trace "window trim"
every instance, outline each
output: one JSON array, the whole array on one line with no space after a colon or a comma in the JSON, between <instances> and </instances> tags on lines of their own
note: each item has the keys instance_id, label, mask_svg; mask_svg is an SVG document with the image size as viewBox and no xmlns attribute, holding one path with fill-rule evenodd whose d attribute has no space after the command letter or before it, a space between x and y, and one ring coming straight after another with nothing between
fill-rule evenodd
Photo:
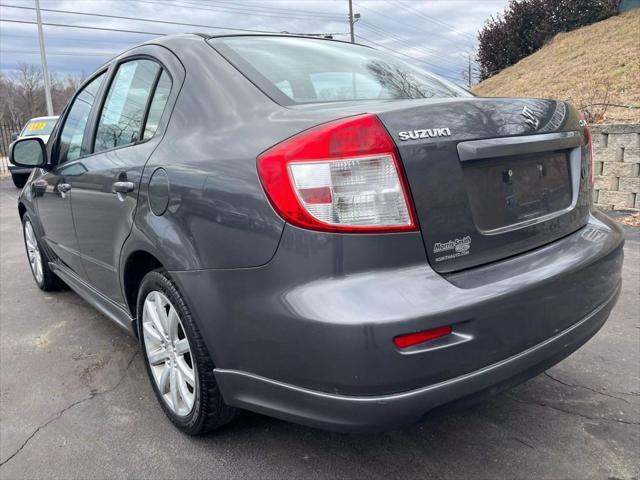
<instances>
[{"instance_id":1,"label":"window trim","mask_svg":"<svg viewBox=\"0 0 640 480\"><path fill-rule=\"evenodd\" d=\"M50 136L56 140L52 143L50 153L50 163L53 167L57 167L84 157L87 155L82 155L76 159L60 162L59 150L61 134L66 124L71 109L80 94L95 80L103 74L108 74L102 82L96 94L96 100L100 100L103 94L105 83L107 81L110 65L100 69L90 76L74 94L70 101L67 104L56 126ZM92 121L92 113L95 103L91 106L85 127L81 149L84 144L88 132L87 130Z\"/></svg>"},{"instance_id":2,"label":"window trim","mask_svg":"<svg viewBox=\"0 0 640 480\"><path fill-rule=\"evenodd\" d=\"M86 87L92 81L102 74L107 74L96 96L102 106L104 99L104 94L112 76L114 67L131 59L146 57L160 64L166 72L172 82L170 94L157 131L148 141L163 137L166 132L168 121L174 110L181 90L186 78L186 72L183 64L173 51L162 45L149 43L141 45L123 53L103 65L92 74L86 80L74 94L63 110L47 145L47 149L49 161L48 169L55 170L60 165L64 165L58 163L58 146L61 130L66 122L69 109L77 97ZM91 146L95 134L94 127L96 123L95 117L98 110L94 101L86 127L91 129L84 134L83 142L91 140ZM95 155L92 149L73 161L78 161ZM64 162L65 166L72 161Z\"/></svg>"},{"instance_id":3,"label":"window trim","mask_svg":"<svg viewBox=\"0 0 640 480\"><path fill-rule=\"evenodd\" d=\"M166 71L171 81L171 89L173 86L173 82L167 70L164 69L161 64L159 71L157 73L152 86L150 95L147 101L143 115L143 121L141 125L141 129L139 133L140 138L139 142L145 142L151 139L155 136L156 132L154 131L153 135L147 139L144 138L144 133L146 129L148 118L151 106L156 93L157 87L161 78L163 73ZM166 109L166 102L165 107Z\"/></svg>"},{"instance_id":4,"label":"window trim","mask_svg":"<svg viewBox=\"0 0 640 480\"><path fill-rule=\"evenodd\" d=\"M92 120L92 130L90 135L88 152L84 157L105 153L142 144L151 140L157 135L155 134L147 139L143 139L142 135L146 126L148 114L153 97L162 72L165 70L171 81L171 90L173 90L174 84L173 76L167 67L157 58L145 53L141 53L122 58L115 62L110 66L111 72L109 75L108 82L100 100L100 104L94 113ZM98 151L95 150L95 143L101 115L111 87L115 79L120 66L136 60L148 60L157 64L159 69L153 82L144 112L143 120L139 134L139 140L135 142Z\"/></svg>"}]
</instances>

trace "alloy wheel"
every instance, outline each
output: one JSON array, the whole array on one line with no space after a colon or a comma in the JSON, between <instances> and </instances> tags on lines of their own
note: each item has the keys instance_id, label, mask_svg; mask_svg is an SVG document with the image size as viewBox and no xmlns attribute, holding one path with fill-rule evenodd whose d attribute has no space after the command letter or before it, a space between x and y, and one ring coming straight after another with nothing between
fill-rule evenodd
<instances>
[{"instance_id":1,"label":"alloy wheel","mask_svg":"<svg viewBox=\"0 0 640 480\"><path fill-rule=\"evenodd\" d=\"M191 353L191 349L182 323L177 311L165 294L155 290L148 293L143 303L142 328L147 359L157 387L165 403L173 413L179 416L187 416L193 408L197 387L195 366Z\"/></svg>"},{"instance_id":2,"label":"alloy wheel","mask_svg":"<svg viewBox=\"0 0 640 480\"><path fill-rule=\"evenodd\" d=\"M24 227L24 231L27 253L31 269L37 283L41 284L43 280L43 270L42 257L39 248L35 233L30 221L26 221Z\"/></svg>"}]
</instances>

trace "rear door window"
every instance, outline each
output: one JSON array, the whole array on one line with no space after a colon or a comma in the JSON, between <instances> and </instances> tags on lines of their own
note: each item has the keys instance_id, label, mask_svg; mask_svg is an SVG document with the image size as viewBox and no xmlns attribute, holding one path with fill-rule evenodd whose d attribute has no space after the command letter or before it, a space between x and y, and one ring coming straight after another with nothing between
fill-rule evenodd
<instances>
[{"instance_id":1,"label":"rear door window","mask_svg":"<svg viewBox=\"0 0 640 480\"><path fill-rule=\"evenodd\" d=\"M97 152L133 144L141 140L142 130L148 103L157 77L160 72L160 65L152 60L143 59L130 61L120 65L109 89L100 117L96 133L94 151Z\"/></svg>"},{"instance_id":2,"label":"rear door window","mask_svg":"<svg viewBox=\"0 0 640 480\"><path fill-rule=\"evenodd\" d=\"M163 71L158 81L149 109L144 129L143 140L146 140L154 136L157 129L163 112L167 103L171 89L172 83L170 78L166 71Z\"/></svg>"}]
</instances>

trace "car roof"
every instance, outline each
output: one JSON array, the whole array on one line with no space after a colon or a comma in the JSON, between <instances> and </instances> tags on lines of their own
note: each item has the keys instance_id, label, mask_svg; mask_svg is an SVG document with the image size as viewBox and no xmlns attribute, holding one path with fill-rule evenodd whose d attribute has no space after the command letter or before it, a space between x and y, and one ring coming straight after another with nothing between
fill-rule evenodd
<instances>
[{"instance_id":1,"label":"car roof","mask_svg":"<svg viewBox=\"0 0 640 480\"><path fill-rule=\"evenodd\" d=\"M252 33L242 33L230 32L228 33L222 33L213 35L211 34L206 34L194 33L197 35L201 36L206 39L209 39L225 37L278 37L299 38L329 41L344 43L352 43L344 40L335 39L329 36L312 35L308 35L300 33L291 33L287 32L275 33L262 33L258 32Z\"/></svg>"},{"instance_id":2,"label":"car roof","mask_svg":"<svg viewBox=\"0 0 640 480\"><path fill-rule=\"evenodd\" d=\"M160 45L164 45L170 48L172 43L181 39L197 36L205 40L218 38L241 37L281 37L309 39L321 41L329 41L331 42L353 44L351 42L331 38L294 33L283 32L281 33L273 33L267 32L263 33L257 32L221 32L218 34L212 34L196 32L183 33L173 34L157 37L122 51L101 65L96 71L103 69L110 64L117 58L131 50L140 46L153 44ZM361 44L356 42L356 45L372 48L368 45Z\"/></svg>"},{"instance_id":3,"label":"car roof","mask_svg":"<svg viewBox=\"0 0 640 480\"><path fill-rule=\"evenodd\" d=\"M29 122L36 120L52 120L57 119L60 117L58 116L42 116L40 117L34 117L29 120Z\"/></svg>"},{"instance_id":4,"label":"car roof","mask_svg":"<svg viewBox=\"0 0 640 480\"><path fill-rule=\"evenodd\" d=\"M159 40L161 43L170 44L172 40L192 36L197 36L206 40L218 38L239 37L279 37L296 38L311 39L321 41L328 41L340 43L350 43L352 42L322 36L310 35L299 33L292 33L284 31L280 33L270 32L222 32L214 34L195 32L168 35L166 36L151 40L144 43L158 43ZM357 44L361 46L369 46L367 45Z\"/></svg>"}]
</instances>

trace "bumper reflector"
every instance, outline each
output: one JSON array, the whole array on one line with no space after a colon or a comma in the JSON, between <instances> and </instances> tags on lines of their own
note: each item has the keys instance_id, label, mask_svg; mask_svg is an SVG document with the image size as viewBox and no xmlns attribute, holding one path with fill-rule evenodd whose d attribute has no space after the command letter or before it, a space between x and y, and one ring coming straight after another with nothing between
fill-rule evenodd
<instances>
[{"instance_id":1,"label":"bumper reflector","mask_svg":"<svg viewBox=\"0 0 640 480\"><path fill-rule=\"evenodd\" d=\"M414 333L398 336L393 339L395 345L399 348L406 348L442 337L446 336L452 333L452 326L444 326L432 329Z\"/></svg>"}]
</instances>

